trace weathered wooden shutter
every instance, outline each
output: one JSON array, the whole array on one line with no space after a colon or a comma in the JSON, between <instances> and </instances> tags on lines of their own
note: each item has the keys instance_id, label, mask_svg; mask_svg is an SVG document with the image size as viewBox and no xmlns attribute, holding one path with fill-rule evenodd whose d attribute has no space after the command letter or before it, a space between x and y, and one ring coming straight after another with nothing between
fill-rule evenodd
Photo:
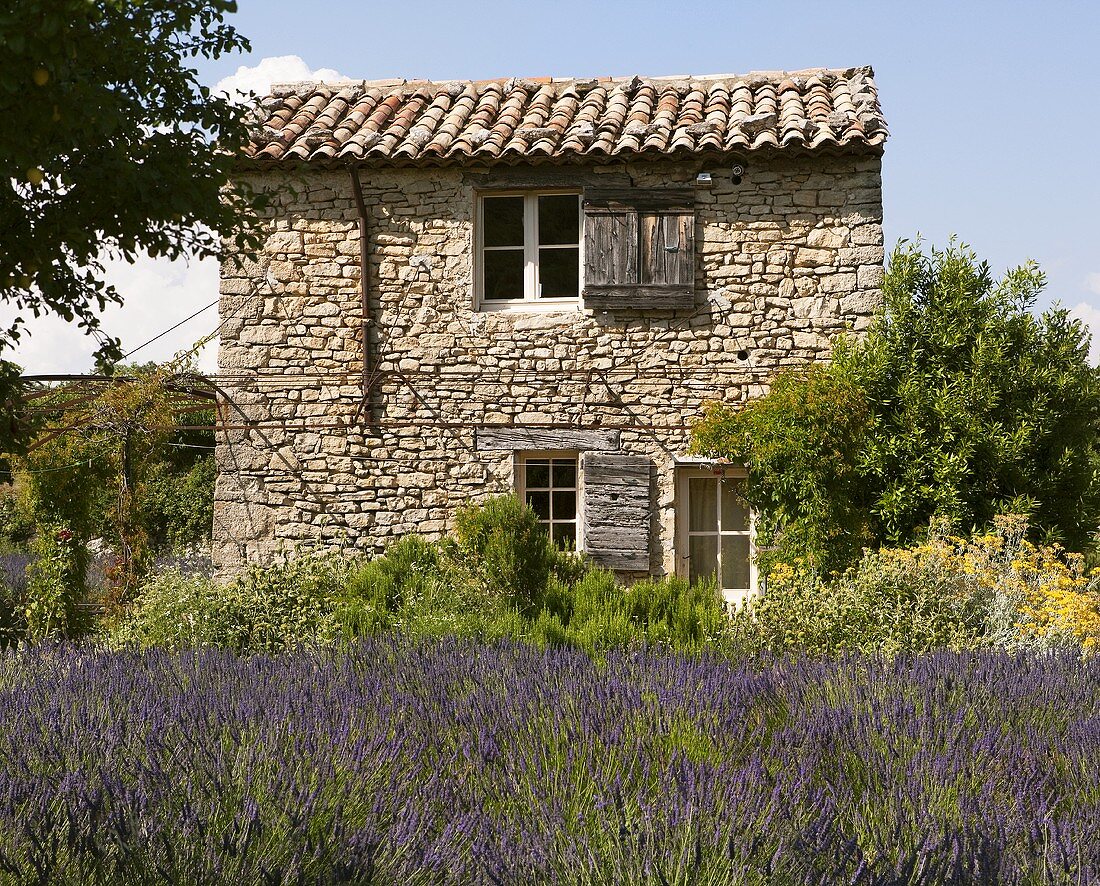
<instances>
[{"instance_id":1,"label":"weathered wooden shutter","mask_svg":"<svg viewBox=\"0 0 1100 886\"><path fill-rule=\"evenodd\" d=\"M583 549L595 563L610 569L626 571L650 571L649 547L651 512L651 462L644 457L598 452L587 452L582 455L583 493Z\"/></svg>"},{"instance_id":2,"label":"weathered wooden shutter","mask_svg":"<svg viewBox=\"0 0 1100 886\"><path fill-rule=\"evenodd\" d=\"M585 192L585 305L591 307L612 310L688 308L694 306L694 192L690 189L591 189Z\"/></svg>"},{"instance_id":3,"label":"weathered wooden shutter","mask_svg":"<svg viewBox=\"0 0 1100 886\"><path fill-rule=\"evenodd\" d=\"M639 280L639 221L637 212L631 209L593 208L586 203L585 210L585 280L586 298L599 288L638 284Z\"/></svg>"}]
</instances>

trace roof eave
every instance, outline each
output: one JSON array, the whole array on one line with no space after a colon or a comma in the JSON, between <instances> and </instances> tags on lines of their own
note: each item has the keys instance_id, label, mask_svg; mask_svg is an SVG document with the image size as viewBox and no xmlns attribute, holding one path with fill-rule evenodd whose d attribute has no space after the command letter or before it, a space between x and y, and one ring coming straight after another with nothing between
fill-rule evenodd
<instances>
[{"instance_id":1,"label":"roof eave","mask_svg":"<svg viewBox=\"0 0 1100 886\"><path fill-rule=\"evenodd\" d=\"M767 144L751 148L666 151L640 151L610 155L601 152L548 155L529 155L511 154L503 156L436 155L413 157L349 157L343 156L304 158L239 157L235 166L240 170L253 171L331 170L348 168L405 169L467 168L533 166L603 166L639 163L736 160L749 158L774 159L781 157L800 158L827 156L859 156L880 157L884 154L886 135L870 140L855 140L842 144L834 143L812 147L801 145L780 146Z\"/></svg>"}]
</instances>

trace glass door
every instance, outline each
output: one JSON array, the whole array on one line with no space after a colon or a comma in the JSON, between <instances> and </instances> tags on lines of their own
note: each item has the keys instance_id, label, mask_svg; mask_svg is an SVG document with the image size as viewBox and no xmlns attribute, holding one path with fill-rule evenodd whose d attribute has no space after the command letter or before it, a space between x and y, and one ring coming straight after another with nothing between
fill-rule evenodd
<instances>
[{"instance_id":1,"label":"glass door","mask_svg":"<svg viewBox=\"0 0 1100 886\"><path fill-rule=\"evenodd\" d=\"M741 495L744 478L739 476L725 476L700 469L683 470L680 485L680 556L686 560L686 577L693 582L704 579L715 580L725 599L732 603L740 603L753 592L755 584L755 570L752 560L751 514Z\"/></svg>"}]
</instances>

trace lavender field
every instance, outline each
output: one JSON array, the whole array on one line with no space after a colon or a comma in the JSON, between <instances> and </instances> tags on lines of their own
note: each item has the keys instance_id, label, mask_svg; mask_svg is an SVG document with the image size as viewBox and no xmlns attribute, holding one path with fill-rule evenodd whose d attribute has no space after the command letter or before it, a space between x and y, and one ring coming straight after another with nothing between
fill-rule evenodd
<instances>
[{"instance_id":1,"label":"lavender field","mask_svg":"<svg viewBox=\"0 0 1100 886\"><path fill-rule=\"evenodd\" d=\"M910 659L772 662L750 667L641 650L613 652L597 664L580 652L446 640L426 644L380 638L347 652L242 658L216 651L126 653L42 647L0 658L0 883L699 883L1094 883L1100 877L1100 660L945 653Z\"/></svg>"}]
</instances>

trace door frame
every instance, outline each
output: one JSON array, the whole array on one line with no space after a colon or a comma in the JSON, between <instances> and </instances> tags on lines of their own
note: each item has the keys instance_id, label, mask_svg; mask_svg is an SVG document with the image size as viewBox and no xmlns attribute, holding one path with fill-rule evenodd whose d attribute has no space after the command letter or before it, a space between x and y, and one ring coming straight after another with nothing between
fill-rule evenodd
<instances>
[{"instance_id":1,"label":"door frame","mask_svg":"<svg viewBox=\"0 0 1100 886\"><path fill-rule=\"evenodd\" d=\"M677 576L686 580L690 579L689 508L689 479L704 477L718 480L723 478L746 479L749 472L744 467L719 463L684 460L675 465L675 559ZM760 586L756 560L755 527L755 515L750 506L748 510L749 522L749 588L747 592L718 589L724 601L731 606L737 606L756 593ZM718 506L720 514L721 500L719 495Z\"/></svg>"}]
</instances>

